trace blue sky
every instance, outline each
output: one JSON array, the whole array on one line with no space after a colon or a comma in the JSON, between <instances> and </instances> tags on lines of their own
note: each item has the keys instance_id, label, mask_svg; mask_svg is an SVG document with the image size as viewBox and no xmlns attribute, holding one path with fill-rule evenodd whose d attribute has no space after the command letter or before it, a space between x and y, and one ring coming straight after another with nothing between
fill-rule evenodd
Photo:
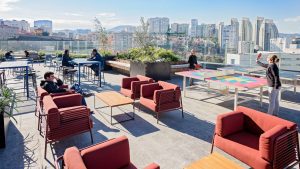
<instances>
[{"instance_id":1,"label":"blue sky","mask_svg":"<svg viewBox=\"0 0 300 169\"><path fill-rule=\"evenodd\" d=\"M33 20L42 19L48 19L53 20L54 29L94 28L92 21L94 17L98 17L105 27L110 28L119 25L126 24L137 25L141 16L146 18L153 17L169 17L171 23L175 22L184 23L189 23L192 18L198 19L200 23L217 23L222 21L229 24L231 18L236 16L239 20L243 17L248 17L253 21L258 15L266 18L273 19L277 25L280 32L293 33L297 32L300 33L300 14L299 10L300 4L300 0L0 0L0 17L3 19L23 19L27 20L32 24Z\"/></svg>"}]
</instances>

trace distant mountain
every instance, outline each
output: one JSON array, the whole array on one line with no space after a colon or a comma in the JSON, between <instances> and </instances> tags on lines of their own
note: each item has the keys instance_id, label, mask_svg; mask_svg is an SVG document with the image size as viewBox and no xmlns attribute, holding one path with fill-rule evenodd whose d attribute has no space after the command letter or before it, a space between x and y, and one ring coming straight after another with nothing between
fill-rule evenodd
<instances>
[{"instance_id":1,"label":"distant mountain","mask_svg":"<svg viewBox=\"0 0 300 169\"><path fill-rule=\"evenodd\" d=\"M115 27L108 30L108 32L112 32L116 33L124 31L127 32L133 32L131 33L135 32L136 28L135 26L129 25L122 25Z\"/></svg>"},{"instance_id":2,"label":"distant mountain","mask_svg":"<svg viewBox=\"0 0 300 169\"><path fill-rule=\"evenodd\" d=\"M279 33L279 37L282 38L291 38L300 37L300 34L299 33L291 34L283 33Z\"/></svg>"}]
</instances>

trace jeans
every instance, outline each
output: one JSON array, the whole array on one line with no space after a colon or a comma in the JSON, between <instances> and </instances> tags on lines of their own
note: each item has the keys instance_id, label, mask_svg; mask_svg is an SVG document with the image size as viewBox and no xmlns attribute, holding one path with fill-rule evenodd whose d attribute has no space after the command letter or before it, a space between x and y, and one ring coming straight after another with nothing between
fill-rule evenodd
<instances>
[{"instance_id":1,"label":"jeans","mask_svg":"<svg viewBox=\"0 0 300 169\"><path fill-rule=\"evenodd\" d=\"M77 84L73 84L75 85L72 85L71 89L75 90L75 92L81 94L82 96L82 92L83 92L79 85ZM84 97L82 97L82 105L87 106L86 102Z\"/></svg>"},{"instance_id":2,"label":"jeans","mask_svg":"<svg viewBox=\"0 0 300 169\"><path fill-rule=\"evenodd\" d=\"M276 89L274 87L270 87L268 88L269 98L269 103L268 114L278 116L279 108L279 100L280 88Z\"/></svg>"}]
</instances>

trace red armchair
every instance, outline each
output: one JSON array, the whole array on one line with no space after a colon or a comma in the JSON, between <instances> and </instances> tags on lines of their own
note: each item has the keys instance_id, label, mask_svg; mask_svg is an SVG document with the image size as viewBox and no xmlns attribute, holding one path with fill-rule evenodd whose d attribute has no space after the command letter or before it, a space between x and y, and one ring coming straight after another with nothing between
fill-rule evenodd
<instances>
[{"instance_id":1,"label":"red armchair","mask_svg":"<svg viewBox=\"0 0 300 169\"><path fill-rule=\"evenodd\" d=\"M43 98L43 102L46 120L45 144L45 152L44 157L46 158L47 143L51 143L63 139L63 138L78 134L89 131L90 133L92 143L93 143L93 139L91 130L93 126L92 121L90 117L90 109L85 106L81 105L82 96L79 94L70 94L67 95L52 97L48 95Z\"/></svg>"},{"instance_id":2,"label":"red armchair","mask_svg":"<svg viewBox=\"0 0 300 169\"><path fill-rule=\"evenodd\" d=\"M120 92L121 93L126 96L131 98L132 99L139 99L140 97L140 88L142 84L146 84L153 83L154 81L153 79L140 75L135 76L137 77L131 77L123 78L122 80L122 84Z\"/></svg>"},{"instance_id":3,"label":"red armchair","mask_svg":"<svg viewBox=\"0 0 300 169\"><path fill-rule=\"evenodd\" d=\"M181 109L182 114L182 118L184 118L183 108L182 104L181 91L179 86L169 83L161 81L156 82L158 83L146 84L142 85L141 87L141 91L140 104L150 109L155 112L156 112L157 122L158 124L159 120L159 115L160 113L169 111L177 109Z\"/></svg>"},{"instance_id":4,"label":"red armchair","mask_svg":"<svg viewBox=\"0 0 300 169\"><path fill-rule=\"evenodd\" d=\"M66 95L70 94L74 94L75 92L76 91L71 91L60 93L54 93L50 94L45 90L41 87L40 86L38 87L37 88L36 100L35 115L38 116L38 129L40 132L41 135L41 129L40 131L41 127L40 125L42 122L42 115L44 114L43 111L43 101L42 103L44 96L49 95L53 97L58 96ZM62 85L61 88L68 88L68 85Z\"/></svg>"},{"instance_id":5,"label":"red armchair","mask_svg":"<svg viewBox=\"0 0 300 169\"><path fill-rule=\"evenodd\" d=\"M130 162L130 154L129 143L127 137L124 136L117 138L105 141L106 142L99 143L83 149L79 150L75 147L67 148L63 156L59 157L56 161L56 169L66 168L71 169L138 169ZM152 163L143 169L160 169L159 165Z\"/></svg>"},{"instance_id":6,"label":"red armchair","mask_svg":"<svg viewBox=\"0 0 300 169\"><path fill-rule=\"evenodd\" d=\"M214 137L212 144L212 148L211 153L213 150L213 146L217 147L255 169L281 169L291 165L296 165L299 161L299 148L297 126L295 123L248 108L239 106L236 111L219 115L217 119Z\"/></svg>"}]
</instances>

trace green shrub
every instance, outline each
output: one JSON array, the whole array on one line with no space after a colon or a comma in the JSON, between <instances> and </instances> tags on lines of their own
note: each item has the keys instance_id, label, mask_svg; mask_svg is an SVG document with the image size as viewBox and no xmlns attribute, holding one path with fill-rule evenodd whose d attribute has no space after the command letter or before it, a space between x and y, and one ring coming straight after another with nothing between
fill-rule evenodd
<instances>
[{"instance_id":1,"label":"green shrub","mask_svg":"<svg viewBox=\"0 0 300 169\"><path fill-rule=\"evenodd\" d=\"M102 50L104 49L100 50L99 53L102 54L100 55L104 57L108 56L112 56L112 53L110 51L106 50Z\"/></svg>"},{"instance_id":2,"label":"green shrub","mask_svg":"<svg viewBox=\"0 0 300 169\"><path fill-rule=\"evenodd\" d=\"M179 60L179 57L175 55L175 54L173 51L151 46L146 46L148 47L140 48L134 48L130 49L128 53L123 53L118 55L117 58L120 59L126 59L139 61L144 62L153 62L160 61L171 62L175 62Z\"/></svg>"},{"instance_id":3,"label":"green shrub","mask_svg":"<svg viewBox=\"0 0 300 169\"><path fill-rule=\"evenodd\" d=\"M70 57L73 58L87 58L90 56L87 54L78 54L70 53Z\"/></svg>"}]
</instances>

